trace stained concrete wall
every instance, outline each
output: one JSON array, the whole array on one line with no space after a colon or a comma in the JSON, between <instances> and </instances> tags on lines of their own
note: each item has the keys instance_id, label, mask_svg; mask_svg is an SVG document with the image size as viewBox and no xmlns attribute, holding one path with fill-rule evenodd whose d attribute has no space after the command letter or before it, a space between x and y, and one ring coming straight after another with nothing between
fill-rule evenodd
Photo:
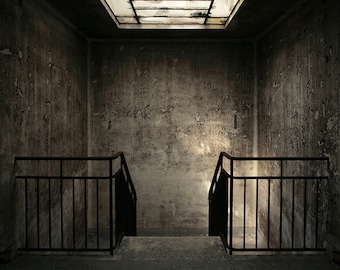
<instances>
[{"instance_id":1,"label":"stained concrete wall","mask_svg":"<svg viewBox=\"0 0 340 270\"><path fill-rule=\"evenodd\" d=\"M207 194L219 152L224 151L236 156L251 156L254 144L258 143L258 155L263 156L329 156L331 161L330 181L327 192L328 198L323 205L329 215L327 228L329 244L339 249L339 179L338 175L339 157L338 153L339 137L339 30L339 1L310 1L275 28L255 42L256 52L254 58L252 42L220 41L119 41L91 42L90 55L87 55L86 39L80 36L56 15L36 1L0 1L0 95L2 104L0 108L1 135L0 180L0 254L15 242L14 229L14 210L13 155L61 155L65 156L110 155L120 150L124 151L138 192L138 228L206 228L208 208ZM91 74L87 77L87 57L91 58ZM87 98L87 82L89 80L91 97ZM91 120L87 118L87 100L90 108ZM87 133L87 120L91 129Z\"/></svg>"},{"instance_id":2,"label":"stained concrete wall","mask_svg":"<svg viewBox=\"0 0 340 270\"><path fill-rule=\"evenodd\" d=\"M339 114L340 102L339 95L340 79L339 50L340 31L338 26L340 22L340 1L307 1L300 8L257 42L258 94L258 135L258 153L262 156L329 156L331 164L329 184L327 191L327 199L320 205L322 212L328 214L327 234L329 243L339 249L340 232L339 228L340 220L340 186L338 173L340 160L339 155Z\"/></svg>"},{"instance_id":3,"label":"stained concrete wall","mask_svg":"<svg viewBox=\"0 0 340 270\"><path fill-rule=\"evenodd\" d=\"M91 119L91 146L93 155L110 155L119 150L124 151L138 195L137 228L207 228L208 216L208 205L207 194L220 151L225 151L238 156L242 155L250 156L252 152L253 126L253 43L243 42L199 41L153 41L144 41L92 42L91 47Z\"/></svg>"},{"instance_id":4,"label":"stained concrete wall","mask_svg":"<svg viewBox=\"0 0 340 270\"><path fill-rule=\"evenodd\" d=\"M1 141L0 152L0 254L6 255L6 250L13 248L15 241L15 188L13 166L13 157L17 155L22 156L87 156L87 97L86 93L87 79L87 42L66 24L37 1L0 1L0 102L0 121L1 125L0 134Z\"/></svg>"}]
</instances>

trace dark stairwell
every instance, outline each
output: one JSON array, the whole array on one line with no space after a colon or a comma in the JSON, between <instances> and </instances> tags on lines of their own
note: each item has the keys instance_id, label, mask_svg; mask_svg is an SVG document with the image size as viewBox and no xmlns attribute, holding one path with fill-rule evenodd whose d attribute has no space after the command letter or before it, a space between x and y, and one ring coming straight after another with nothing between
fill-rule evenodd
<instances>
[{"instance_id":1,"label":"dark stairwell","mask_svg":"<svg viewBox=\"0 0 340 270\"><path fill-rule=\"evenodd\" d=\"M281 246L284 241L279 242L279 247L273 246L271 239L262 240L266 237L261 231L258 214L254 215L256 222L254 229L247 225L251 215L246 204L250 203L249 191L255 187L256 210L260 213L259 200L259 181L265 179L269 181L287 181L292 178L303 181L303 193L304 211L311 208L308 204L322 200L322 181L327 181L327 176L314 175L302 176L288 174L287 168L282 165L288 161L318 162L317 170L328 169L327 159L319 158L244 158L234 157L221 152L216 168L209 194L210 209L209 214L209 235L199 230L190 235L190 230L169 230L164 236L160 231L156 232L141 230L142 235L137 237L136 216L136 207L129 201L136 203L136 194L123 153L119 153L111 158L26 158L18 157L16 162L21 163L19 173L26 169L29 162L31 174L22 174L15 176L18 188L25 194L17 199L25 204L26 213L19 235L23 236L19 256L3 269L19 269L25 265L25 269L33 269L43 264L69 268L91 262L98 270L108 265L141 269L157 269L166 267L166 269L223 269L230 267L237 269L257 267L274 267L280 269L289 269L294 265L298 269L337 269L324 255L323 257L322 235L318 235L318 226L322 226L322 221L317 219L319 206L315 205L314 219L307 218L307 211L304 215L303 230L303 248L296 248L293 239L289 248ZM255 162L278 162L280 168L271 167L279 175L263 177L259 175L253 176L245 174L241 177L236 175L240 170L232 164L240 161L247 163L243 169ZM57 212L50 204L52 200L51 191L56 185L60 200ZM306 244L306 238L310 237L306 230L313 220L315 241L312 247ZM244 211L240 218L244 227L230 227L232 223L239 224L236 213L240 208ZM232 180L242 182L242 193L233 187ZM279 228L282 229L283 213L287 212L282 207L279 209L280 217ZM82 216L75 210L79 201L83 203ZM95 209L90 208L86 199L91 203L89 196L93 196ZM307 187L314 191L315 195L310 202ZM108 168L108 173L101 175L94 173L97 169L107 172L104 168ZM286 252L284 256L267 257L278 252ZM36 170L43 163L47 165L39 174ZM44 253L45 257L28 256L27 252L37 255ZM86 220L89 216L94 211L93 221ZM295 224L290 224L293 232L291 237L294 237ZM256 185L251 186L245 181L255 181ZM100 181L110 181L100 188ZM266 191L273 193L266 181ZM310 186L306 181L318 181ZM105 212L105 200L110 210ZM228 253L242 255L248 256L229 256ZM94 253L97 257L83 257ZM278 184L281 188L279 193L282 198L282 184ZM298 227L302 224L297 224L295 231L301 231ZM79 195L80 186L85 187ZM269 212L266 220L272 219ZM113 163L120 156L120 162ZM49 211L42 207L47 204ZM50 255L47 263L45 255ZM33 205L40 207L32 210ZM73 170L73 176L67 173ZM297 250L301 256L295 255ZM271 202L267 195L266 201ZM273 227L277 223L271 222ZM280 239L284 238L280 232ZM240 193L242 198L237 198ZM294 212L294 207L289 210Z\"/></svg>"}]
</instances>

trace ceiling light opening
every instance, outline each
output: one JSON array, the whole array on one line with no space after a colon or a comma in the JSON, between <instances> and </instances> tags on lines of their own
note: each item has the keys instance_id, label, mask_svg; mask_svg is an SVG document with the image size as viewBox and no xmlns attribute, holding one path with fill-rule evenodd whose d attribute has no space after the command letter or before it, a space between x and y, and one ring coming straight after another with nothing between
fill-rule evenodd
<instances>
[{"instance_id":1,"label":"ceiling light opening","mask_svg":"<svg viewBox=\"0 0 340 270\"><path fill-rule=\"evenodd\" d=\"M100 0L116 24L118 28L123 29L225 29L241 5L244 0Z\"/></svg>"}]
</instances>

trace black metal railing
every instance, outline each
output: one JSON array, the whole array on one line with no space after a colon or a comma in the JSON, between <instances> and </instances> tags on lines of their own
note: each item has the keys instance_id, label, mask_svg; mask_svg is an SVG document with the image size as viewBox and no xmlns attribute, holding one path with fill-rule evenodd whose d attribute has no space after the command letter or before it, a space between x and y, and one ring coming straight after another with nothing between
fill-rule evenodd
<instances>
[{"instance_id":1,"label":"black metal railing","mask_svg":"<svg viewBox=\"0 0 340 270\"><path fill-rule=\"evenodd\" d=\"M245 157L233 157L222 151L219 157L209 192L209 236L220 236L230 255L235 251L258 251L262 252L269 251L273 252L288 251L324 251L323 243L324 239L323 231L325 224L325 187L328 178L329 158L299 157L288 158L284 157L257 157L253 158ZM225 162L230 163L224 166Z\"/></svg>"},{"instance_id":2,"label":"black metal railing","mask_svg":"<svg viewBox=\"0 0 340 270\"><path fill-rule=\"evenodd\" d=\"M124 235L131 236L137 236L136 219L136 211L137 213L136 204L136 192L130 176L126 162L124 156L122 156L122 164L125 170L121 170L117 173L116 178L115 200L116 204L116 242L119 244Z\"/></svg>"},{"instance_id":3,"label":"black metal railing","mask_svg":"<svg viewBox=\"0 0 340 270\"><path fill-rule=\"evenodd\" d=\"M18 250L31 251L100 251L113 253L114 248L119 244L123 235L136 235L136 193L123 152L119 152L112 157L15 157L17 173L15 177L17 188L16 206L17 210L17 237L19 245Z\"/></svg>"}]
</instances>

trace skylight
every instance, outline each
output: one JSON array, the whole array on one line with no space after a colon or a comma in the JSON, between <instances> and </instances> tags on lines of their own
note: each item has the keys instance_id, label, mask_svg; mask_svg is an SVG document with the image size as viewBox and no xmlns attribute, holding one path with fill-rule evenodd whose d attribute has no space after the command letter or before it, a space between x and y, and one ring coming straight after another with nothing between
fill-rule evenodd
<instances>
[{"instance_id":1,"label":"skylight","mask_svg":"<svg viewBox=\"0 0 340 270\"><path fill-rule=\"evenodd\" d=\"M102 3L118 27L124 29L225 29L234 15L244 0L101 0Z\"/></svg>"}]
</instances>

